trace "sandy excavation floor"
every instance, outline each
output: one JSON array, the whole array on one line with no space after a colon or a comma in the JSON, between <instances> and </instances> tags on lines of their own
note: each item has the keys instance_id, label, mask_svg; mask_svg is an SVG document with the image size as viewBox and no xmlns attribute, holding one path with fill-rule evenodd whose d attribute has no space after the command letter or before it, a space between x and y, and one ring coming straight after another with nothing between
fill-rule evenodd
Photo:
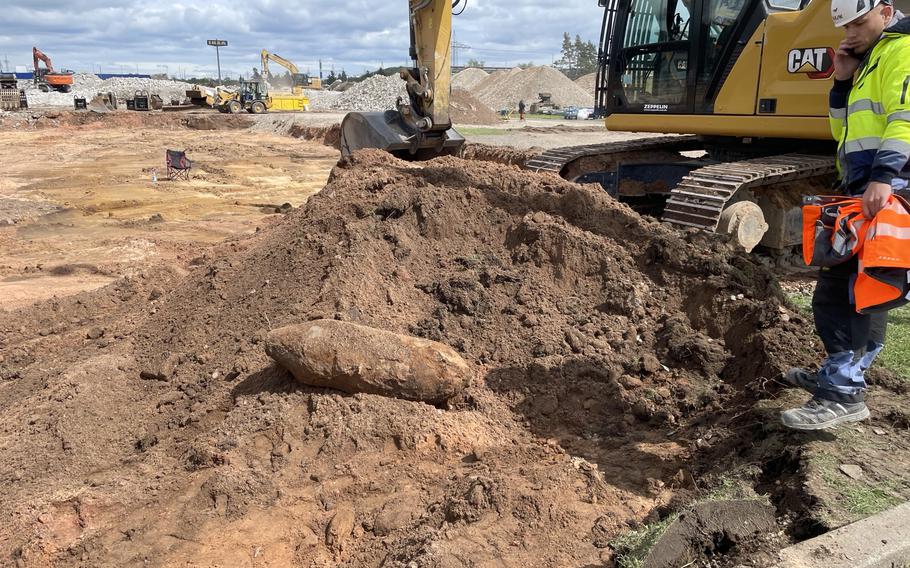
<instances>
[{"instance_id":1,"label":"sandy excavation floor","mask_svg":"<svg viewBox=\"0 0 910 568\"><path fill-rule=\"evenodd\" d=\"M41 299L106 285L115 278L135 272L148 262L179 257L197 245L219 242L230 236L253 232L277 206L287 203L297 207L322 187L337 156L334 150L321 144L273 134L260 130L196 130L161 122L173 117L159 117L158 122L138 129L133 117L116 117L101 128L96 125L67 125L56 128L4 130L0 154L4 174L0 178L0 309L9 309ZM164 148L186 150L195 164L190 181L165 179ZM158 183L152 183L152 169L157 169Z\"/></svg>"},{"instance_id":2,"label":"sandy excavation floor","mask_svg":"<svg viewBox=\"0 0 910 568\"><path fill-rule=\"evenodd\" d=\"M320 137L306 125L271 121L251 130L227 117L132 116L85 120L62 115L27 131L0 121L5 139L20 143L16 152L3 145L2 210L15 224L0 228L4 311L0 309L0 567L185 567L420 568L613 566L627 551L618 540L696 504L704 523L678 535L687 545L659 553L648 566L767 567L780 547L859 518L874 506L910 498L910 391L907 380L879 370L872 374L871 421L829 433L803 435L783 430L776 418L781 408L805 401L805 394L782 388L780 373L790 365L808 364L820 354L807 316L789 303L767 267L710 236L678 232L615 202L601 191L500 163L449 157L414 165L373 150L336 166L336 149L293 136ZM271 361L263 347L270 329L317 319L334 319L438 341L458 351L474 373L465 390L438 405L303 385ZM193 181L151 184L149 169L162 161L164 147L183 144L200 165ZM286 201L295 207L283 215L271 212Z\"/></svg>"}]
</instances>

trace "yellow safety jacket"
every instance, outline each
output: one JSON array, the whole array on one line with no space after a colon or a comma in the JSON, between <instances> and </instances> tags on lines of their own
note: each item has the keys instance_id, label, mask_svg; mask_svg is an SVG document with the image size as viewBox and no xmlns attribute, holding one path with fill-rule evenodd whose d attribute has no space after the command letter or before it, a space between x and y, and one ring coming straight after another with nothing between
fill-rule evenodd
<instances>
[{"instance_id":1,"label":"yellow safety jacket","mask_svg":"<svg viewBox=\"0 0 910 568\"><path fill-rule=\"evenodd\" d=\"M835 81L829 96L830 107L829 116L833 136L838 142L838 166L844 191L849 195L861 194L869 182L873 181L891 184L895 178L910 179L910 53L910 19L897 12L892 24L865 58L854 80Z\"/></svg>"}]
</instances>

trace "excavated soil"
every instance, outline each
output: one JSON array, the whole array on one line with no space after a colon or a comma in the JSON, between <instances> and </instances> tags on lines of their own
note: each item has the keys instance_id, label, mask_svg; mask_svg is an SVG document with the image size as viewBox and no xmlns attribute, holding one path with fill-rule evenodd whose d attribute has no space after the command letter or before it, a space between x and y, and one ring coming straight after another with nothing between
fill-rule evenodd
<instances>
[{"instance_id":1,"label":"excavated soil","mask_svg":"<svg viewBox=\"0 0 910 568\"><path fill-rule=\"evenodd\" d=\"M814 357L806 320L786 307L769 271L715 238L678 232L636 214L595 189L497 164L448 157L413 165L379 152L364 152L335 168L326 187L302 208L264 222L256 235L231 239L184 263L149 268L103 289L0 315L0 528L0 558L24 566L586 566L611 561L610 539L692 500L706 479L773 454L752 405L771 391L782 369ZM438 406L373 395L353 395L300 385L265 356L263 340L271 328L328 317L432 339L456 348L476 372L467 393Z\"/></svg>"}]
</instances>

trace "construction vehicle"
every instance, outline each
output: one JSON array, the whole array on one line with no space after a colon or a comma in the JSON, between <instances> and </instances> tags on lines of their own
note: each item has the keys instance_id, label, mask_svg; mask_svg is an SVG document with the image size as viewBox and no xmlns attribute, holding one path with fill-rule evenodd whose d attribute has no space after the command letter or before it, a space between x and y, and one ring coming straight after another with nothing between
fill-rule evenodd
<instances>
[{"instance_id":1,"label":"construction vehicle","mask_svg":"<svg viewBox=\"0 0 910 568\"><path fill-rule=\"evenodd\" d=\"M218 88L216 92L216 107L220 112L236 114L244 110L253 114L262 114L267 112L274 104L269 94L267 84L257 81L241 81L239 87L236 91Z\"/></svg>"},{"instance_id":2,"label":"construction vehicle","mask_svg":"<svg viewBox=\"0 0 910 568\"><path fill-rule=\"evenodd\" d=\"M299 68L292 62L276 54L263 49L261 52L261 73L264 80L269 81L272 77L269 67L270 60L284 67L290 73L292 84L292 93L295 95L303 95L303 88L318 90L322 89L321 78L312 78L305 74L299 72Z\"/></svg>"},{"instance_id":3,"label":"construction vehicle","mask_svg":"<svg viewBox=\"0 0 910 568\"><path fill-rule=\"evenodd\" d=\"M746 251L760 245L772 251L791 252L801 239L800 203L802 195L830 192L835 176L835 145L828 126L827 112L835 50L844 35L832 25L829 2L802 0L598 0L604 10L596 85L597 110L610 130L683 135L551 149L527 161L526 168L586 183L600 183L607 191L641 211L681 227L729 234ZM414 68L403 72L411 99L392 112L349 114L342 123L342 154L364 147L384 148L399 155L417 157L455 151L461 144L448 119L449 57L444 45L450 36L452 0L409 0ZM909 0L895 0L895 8L910 12Z\"/></svg>"},{"instance_id":4,"label":"construction vehicle","mask_svg":"<svg viewBox=\"0 0 910 568\"><path fill-rule=\"evenodd\" d=\"M16 75L12 73L0 73L0 110L8 111L12 111L29 108L24 90L19 89Z\"/></svg>"},{"instance_id":5,"label":"construction vehicle","mask_svg":"<svg viewBox=\"0 0 910 568\"><path fill-rule=\"evenodd\" d=\"M398 99L396 108L382 112L351 112L344 117L341 127L341 150L343 156L348 156L355 151L364 148L381 148L403 158L418 159L459 152L465 139L452 128L449 103L451 86L451 55L452 9L466 0L409 0L410 51L413 67L399 71L406 84L408 100Z\"/></svg>"},{"instance_id":6,"label":"construction vehicle","mask_svg":"<svg viewBox=\"0 0 910 568\"><path fill-rule=\"evenodd\" d=\"M581 182L598 182L613 195L676 226L728 234L747 252L759 245L786 260L801 241L801 196L831 192L836 175L836 144L831 135L828 119L828 94L834 69L834 53L844 35L831 22L830 2L787 0L599 0L604 12L596 87L596 112L604 117L608 130L688 135L549 150L529 161L527 167ZM693 160L680 152L699 151L705 155ZM909 0L897 0L898 7L906 8Z\"/></svg>"},{"instance_id":7,"label":"construction vehicle","mask_svg":"<svg viewBox=\"0 0 910 568\"><path fill-rule=\"evenodd\" d=\"M34 81L35 85L43 92L48 92L52 90L67 93L72 90L73 82L73 72L64 70L62 71L55 71L51 59L36 47L33 47ZM45 64L44 68L40 68L40 62Z\"/></svg>"},{"instance_id":8,"label":"construction vehicle","mask_svg":"<svg viewBox=\"0 0 910 568\"><path fill-rule=\"evenodd\" d=\"M548 92L538 93L538 100L530 105L529 110L530 114L557 114L561 108L552 101L552 94Z\"/></svg>"}]
</instances>

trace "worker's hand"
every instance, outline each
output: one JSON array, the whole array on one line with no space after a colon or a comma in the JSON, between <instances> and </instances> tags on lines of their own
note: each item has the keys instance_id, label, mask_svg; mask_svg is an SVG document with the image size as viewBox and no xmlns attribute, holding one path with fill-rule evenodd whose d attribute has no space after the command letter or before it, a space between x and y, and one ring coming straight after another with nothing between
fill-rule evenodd
<instances>
[{"instance_id":1,"label":"worker's hand","mask_svg":"<svg viewBox=\"0 0 910 568\"><path fill-rule=\"evenodd\" d=\"M845 39L839 45L834 58L834 78L841 81L851 79L856 72L861 62L861 60L852 50L860 46L853 41Z\"/></svg>"},{"instance_id":2,"label":"worker's hand","mask_svg":"<svg viewBox=\"0 0 910 568\"><path fill-rule=\"evenodd\" d=\"M871 219L883 209L892 193L892 189L890 184L879 182L870 182L867 186L863 194L862 207L863 214L866 219Z\"/></svg>"}]
</instances>

